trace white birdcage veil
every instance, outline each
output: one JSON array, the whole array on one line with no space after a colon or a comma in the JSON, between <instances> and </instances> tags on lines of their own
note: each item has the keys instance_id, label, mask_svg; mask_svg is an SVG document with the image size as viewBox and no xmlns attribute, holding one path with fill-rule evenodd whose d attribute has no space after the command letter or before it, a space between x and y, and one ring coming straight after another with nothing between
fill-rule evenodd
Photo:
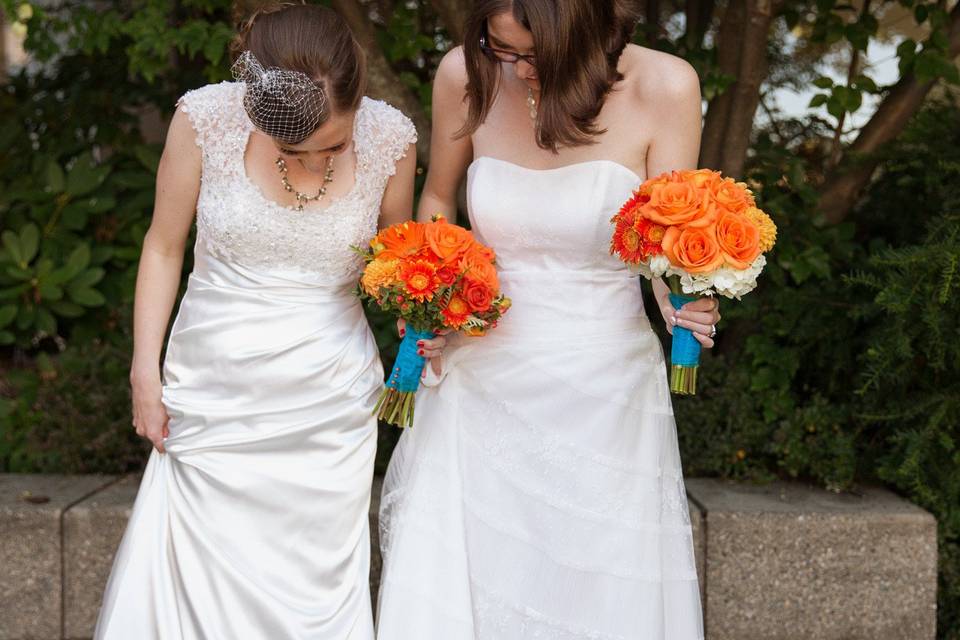
<instances>
[{"instance_id":1,"label":"white birdcage veil","mask_svg":"<svg viewBox=\"0 0 960 640\"><path fill-rule=\"evenodd\" d=\"M306 74L298 71L275 68L265 68L250 51L245 51L238 57L231 70L236 80L245 84L244 106L254 126L268 135L287 144L298 144L311 135L321 124L327 105L327 96L321 84Z\"/></svg>"}]
</instances>

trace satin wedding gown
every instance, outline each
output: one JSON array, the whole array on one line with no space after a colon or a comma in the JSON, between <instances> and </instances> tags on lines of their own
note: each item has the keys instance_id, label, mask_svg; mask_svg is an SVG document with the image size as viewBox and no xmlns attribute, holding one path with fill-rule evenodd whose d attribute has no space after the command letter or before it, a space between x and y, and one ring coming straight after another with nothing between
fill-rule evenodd
<instances>
[{"instance_id":1,"label":"satin wedding gown","mask_svg":"<svg viewBox=\"0 0 960 640\"><path fill-rule=\"evenodd\" d=\"M253 127L242 108L243 84L223 83L188 93L180 103L192 121L203 156L202 185L198 203L195 266L171 333L164 363L163 401L171 419L165 454L152 453L105 594L95 637L101 640L368 640L374 636L368 583L369 555L368 511L377 429L371 413L383 381L378 351L353 288L362 265L349 246L365 244L376 232L382 194L396 164L416 135L410 120L384 103L364 99L355 122L356 181L350 193L322 208L297 212L269 201L245 173L244 153Z\"/></svg>"},{"instance_id":2,"label":"satin wedding gown","mask_svg":"<svg viewBox=\"0 0 960 640\"><path fill-rule=\"evenodd\" d=\"M378 640L697 640L704 637L690 525L662 349L644 313L639 282L609 252L610 218L642 180L629 169L609 161L592 161L543 172L481 156L469 168L468 196L471 223L478 236L497 251L502 289L515 303L498 328L482 339L457 337L445 351L443 380L419 392L415 426L403 433L385 479L380 521L384 564L378 614Z\"/></svg>"}]
</instances>

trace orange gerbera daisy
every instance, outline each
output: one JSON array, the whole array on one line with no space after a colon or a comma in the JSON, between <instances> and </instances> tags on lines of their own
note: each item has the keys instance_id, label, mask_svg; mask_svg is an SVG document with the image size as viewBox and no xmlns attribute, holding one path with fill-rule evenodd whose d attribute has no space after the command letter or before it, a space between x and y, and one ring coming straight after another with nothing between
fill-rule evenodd
<instances>
[{"instance_id":1,"label":"orange gerbera daisy","mask_svg":"<svg viewBox=\"0 0 960 640\"><path fill-rule=\"evenodd\" d=\"M431 297L436 291L440 283L436 275L436 266L425 260L404 261L400 269L400 279L403 283L406 291L412 298L422 302Z\"/></svg>"},{"instance_id":2,"label":"orange gerbera daisy","mask_svg":"<svg viewBox=\"0 0 960 640\"><path fill-rule=\"evenodd\" d=\"M453 295L446 308L441 312L448 327L456 329L460 329L469 319L471 311L467 301L459 295Z\"/></svg>"},{"instance_id":3,"label":"orange gerbera daisy","mask_svg":"<svg viewBox=\"0 0 960 640\"><path fill-rule=\"evenodd\" d=\"M405 222L405 223L393 225L379 234L376 240L385 248L376 256L384 260L409 258L418 254L423 250L426 244L424 225L414 222Z\"/></svg>"}]
</instances>

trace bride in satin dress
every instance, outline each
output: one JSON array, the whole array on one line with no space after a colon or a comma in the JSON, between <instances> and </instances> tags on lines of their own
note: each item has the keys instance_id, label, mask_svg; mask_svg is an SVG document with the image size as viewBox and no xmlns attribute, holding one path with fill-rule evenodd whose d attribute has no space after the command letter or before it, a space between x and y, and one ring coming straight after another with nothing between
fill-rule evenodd
<instances>
[{"instance_id":1,"label":"bride in satin dress","mask_svg":"<svg viewBox=\"0 0 960 640\"><path fill-rule=\"evenodd\" d=\"M210 85L183 95L172 122L158 175L154 218L143 247L135 304L135 349L131 376L136 430L155 445L107 586L95 635L98 640L372 640L373 632L369 579L368 511L378 428L371 413L384 379L378 351L357 298L352 293L362 265L349 247L367 243L379 225L402 221L412 210L416 131L409 119L387 104L365 98L363 54L344 21L327 7L287 5L255 14L239 38L238 82ZM169 337L161 376L161 348L178 287L185 244L196 212L195 265Z\"/></svg>"},{"instance_id":2,"label":"bride in satin dress","mask_svg":"<svg viewBox=\"0 0 960 640\"><path fill-rule=\"evenodd\" d=\"M418 398L415 426L403 433L387 472L381 509L381 542L385 554L376 633L381 640L699 640L704 634L686 496L662 348L644 312L640 282L609 251L612 216L646 177L696 166L701 123L699 81L692 67L676 57L627 44L635 24L633 7L626 0L476 0L466 24L465 45L445 56L434 83L433 158L418 213L455 212L457 187L465 174L470 221L477 236L496 250L502 289L515 303L500 325L483 338L441 337L421 345L432 364ZM653 286L664 322L689 327L708 349L718 315L715 301L701 300L674 314L662 281Z\"/></svg>"}]
</instances>

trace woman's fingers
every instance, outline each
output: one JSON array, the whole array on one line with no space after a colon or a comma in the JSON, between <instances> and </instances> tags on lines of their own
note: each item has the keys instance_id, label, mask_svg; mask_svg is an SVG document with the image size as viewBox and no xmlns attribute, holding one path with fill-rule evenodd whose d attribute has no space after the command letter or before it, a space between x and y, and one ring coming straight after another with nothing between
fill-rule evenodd
<instances>
[{"instance_id":1,"label":"woman's fingers","mask_svg":"<svg viewBox=\"0 0 960 640\"><path fill-rule=\"evenodd\" d=\"M713 339L706 335L699 333L693 333L693 335L698 342L706 349L712 349L715 343Z\"/></svg>"},{"instance_id":2,"label":"woman's fingers","mask_svg":"<svg viewBox=\"0 0 960 640\"><path fill-rule=\"evenodd\" d=\"M697 334L701 334L709 337L709 335L713 330L713 325L695 322L681 318L677 320L677 325L681 327L689 330Z\"/></svg>"},{"instance_id":3,"label":"woman's fingers","mask_svg":"<svg viewBox=\"0 0 960 640\"><path fill-rule=\"evenodd\" d=\"M406 329L406 323L404 319L401 318L397 320L397 325L398 333L401 338L405 337Z\"/></svg>"}]
</instances>

